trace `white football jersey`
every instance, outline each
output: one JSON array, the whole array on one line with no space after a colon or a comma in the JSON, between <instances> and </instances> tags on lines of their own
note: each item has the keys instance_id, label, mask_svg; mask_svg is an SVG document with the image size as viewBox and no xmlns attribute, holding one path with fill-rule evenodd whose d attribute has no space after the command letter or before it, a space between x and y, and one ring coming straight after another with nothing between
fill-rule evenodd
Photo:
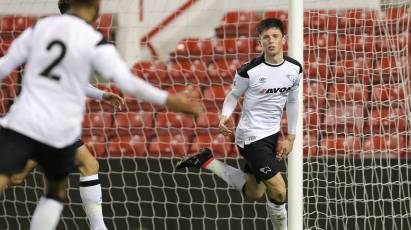
<instances>
[{"instance_id":1,"label":"white football jersey","mask_svg":"<svg viewBox=\"0 0 411 230\"><path fill-rule=\"evenodd\" d=\"M59 16L53 16L39 20L33 27L28 29L14 41L6 56L0 58L0 80L13 69L21 64L26 63L24 75L22 79L22 90L9 112L1 121L1 125L41 142L57 148L68 146L81 136L81 125L85 108L86 91L91 73L95 70L109 80L113 80L124 90L133 95L138 95L138 91L154 90L156 97L149 102L163 104L167 95L164 91L156 89L135 77L130 72L118 54L113 45L107 43L101 34L85 21L77 16L66 14Z\"/></svg>"},{"instance_id":2,"label":"white football jersey","mask_svg":"<svg viewBox=\"0 0 411 230\"><path fill-rule=\"evenodd\" d=\"M239 95L244 94L243 108L240 120L236 129L236 144L242 146L269 136L280 131L282 114L290 92L298 90L298 86L302 75L302 67L299 62L289 57L285 57L283 62L277 65L269 64L264 60L264 56L260 56L245 64L238 69L234 81L233 92Z\"/></svg>"}]
</instances>

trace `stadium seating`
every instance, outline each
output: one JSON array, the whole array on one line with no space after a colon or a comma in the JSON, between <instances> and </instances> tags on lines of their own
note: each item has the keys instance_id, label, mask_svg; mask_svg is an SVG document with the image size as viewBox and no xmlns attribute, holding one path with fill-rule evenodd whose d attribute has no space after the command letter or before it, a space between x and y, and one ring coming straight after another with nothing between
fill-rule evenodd
<instances>
[{"instance_id":1,"label":"stadium seating","mask_svg":"<svg viewBox=\"0 0 411 230\"><path fill-rule=\"evenodd\" d=\"M341 104L329 107L326 111L325 118L323 126L326 126L325 129L328 132L342 134L355 134L363 132L364 124L364 109L362 104L352 104L350 105Z\"/></svg>"},{"instance_id":2,"label":"stadium seating","mask_svg":"<svg viewBox=\"0 0 411 230\"><path fill-rule=\"evenodd\" d=\"M170 54L172 59L180 60L184 60L188 59L192 60L195 59L199 59L203 61L208 61L212 55L213 51L212 43L210 39L188 38L181 40L177 45L175 51Z\"/></svg>"},{"instance_id":3,"label":"stadium seating","mask_svg":"<svg viewBox=\"0 0 411 230\"><path fill-rule=\"evenodd\" d=\"M221 134L200 134L194 138L193 143L190 150L191 153L196 153L202 148L208 147L209 148L213 150L214 156L218 158L221 157L225 157L234 156L231 154L235 154L235 152L231 151L233 146L233 143L232 136L224 136Z\"/></svg>"},{"instance_id":4,"label":"stadium seating","mask_svg":"<svg viewBox=\"0 0 411 230\"><path fill-rule=\"evenodd\" d=\"M112 113L102 111L100 112L94 112L86 113L84 114L83 127L83 135L103 135L109 132L111 127L112 127Z\"/></svg>"},{"instance_id":5,"label":"stadium seating","mask_svg":"<svg viewBox=\"0 0 411 230\"><path fill-rule=\"evenodd\" d=\"M170 76L170 84L181 83L179 84L184 83L199 84L206 81L207 74L206 70L206 66L205 63L200 60L180 60L176 62L170 62L168 67L168 71Z\"/></svg>"},{"instance_id":6,"label":"stadium seating","mask_svg":"<svg viewBox=\"0 0 411 230\"><path fill-rule=\"evenodd\" d=\"M379 135L372 135L366 138L364 142L364 153L369 156L373 154L377 154L381 155L381 158L396 157L400 156L405 153L406 143L404 137L397 134L383 134Z\"/></svg>"},{"instance_id":7,"label":"stadium seating","mask_svg":"<svg viewBox=\"0 0 411 230\"><path fill-rule=\"evenodd\" d=\"M217 37L223 38L226 37L235 37L240 35L244 35L250 37L256 36L256 29L259 18L255 12L251 11L237 11L231 12L226 13L222 20L221 25L215 29Z\"/></svg>"},{"instance_id":8,"label":"stadium seating","mask_svg":"<svg viewBox=\"0 0 411 230\"><path fill-rule=\"evenodd\" d=\"M114 134L118 135L133 134L144 134L148 136L152 134L153 132L154 117L154 113L147 111L141 110L137 112L117 112L114 117L113 125L114 131L113 129Z\"/></svg>"},{"instance_id":9,"label":"stadium seating","mask_svg":"<svg viewBox=\"0 0 411 230\"><path fill-rule=\"evenodd\" d=\"M157 157L157 156L166 157L181 157L187 154L189 150L190 137L180 134L171 135L169 134L165 134L163 135L158 135L153 138L149 143L149 150L150 156Z\"/></svg>"},{"instance_id":10,"label":"stadium seating","mask_svg":"<svg viewBox=\"0 0 411 230\"><path fill-rule=\"evenodd\" d=\"M169 81L167 71L167 65L164 63L160 61L156 60L157 61L145 61L139 62L134 64L132 71L135 75L144 79L152 84L159 86L161 83L165 83Z\"/></svg>"},{"instance_id":11,"label":"stadium seating","mask_svg":"<svg viewBox=\"0 0 411 230\"><path fill-rule=\"evenodd\" d=\"M82 136L82 140L91 152L97 157L105 157L107 156L106 145L106 139L102 136L94 135L90 135L92 136Z\"/></svg>"},{"instance_id":12,"label":"stadium seating","mask_svg":"<svg viewBox=\"0 0 411 230\"><path fill-rule=\"evenodd\" d=\"M108 150L110 157L144 157L147 155L148 151L146 145L147 141L146 139L146 135L124 135L126 136L119 135L121 136L116 136L110 139L108 143Z\"/></svg>"},{"instance_id":13,"label":"stadium seating","mask_svg":"<svg viewBox=\"0 0 411 230\"><path fill-rule=\"evenodd\" d=\"M335 155L339 155L342 157L347 154L351 155L352 157L356 156L360 153L362 149L361 142L361 138L358 136L356 136L336 135L332 133L330 136L325 136L321 141L321 148L324 153L324 154L328 154L330 156Z\"/></svg>"}]
</instances>

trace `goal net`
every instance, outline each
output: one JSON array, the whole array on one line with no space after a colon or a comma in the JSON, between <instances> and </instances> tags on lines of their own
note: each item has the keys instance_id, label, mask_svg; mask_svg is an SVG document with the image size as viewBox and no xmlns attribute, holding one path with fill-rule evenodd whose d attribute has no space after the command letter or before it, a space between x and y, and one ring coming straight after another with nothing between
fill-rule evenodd
<instances>
[{"instance_id":1,"label":"goal net","mask_svg":"<svg viewBox=\"0 0 411 230\"><path fill-rule=\"evenodd\" d=\"M103 0L102 16L95 26L111 41L115 42L134 74L172 93L191 89L194 98L204 101L206 112L197 121L124 95L126 106L118 112L108 105L91 99L87 100L82 139L99 161L105 221L109 229L161 230L182 229L272 229L265 208L265 198L258 202L250 202L216 176L203 170L176 171L174 167L177 160L204 147L212 148L216 157L235 167L242 168L244 164L233 142L233 137L224 137L218 133L218 118L225 95L230 89L236 68L261 52L255 32L258 20L274 16L288 23L288 1L256 0L217 1L195 0L152 1L136 0L113 1ZM409 36L410 4L409 0L387 1L331 1L313 0L304 2L304 123L302 131L304 135L304 229L407 229L411 224L411 182L409 119ZM0 198L0 229L27 229L36 204L45 189L40 170L35 170L22 185L7 189ZM0 56L6 53L11 42L26 28L42 17L58 13L55 0L33 2L0 0ZM79 194L78 173L70 176L68 196L58 229L87 229L88 225ZM20 91L23 68L19 68L0 84L0 115L4 116ZM120 93L117 87L95 76L92 83L104 90ZM234 128L242 112L239 104L228 126ZM285 115L283 119L282 138L287 134ZM284 161L283 172L288 167Z\"/></svg>"}]
</instances>

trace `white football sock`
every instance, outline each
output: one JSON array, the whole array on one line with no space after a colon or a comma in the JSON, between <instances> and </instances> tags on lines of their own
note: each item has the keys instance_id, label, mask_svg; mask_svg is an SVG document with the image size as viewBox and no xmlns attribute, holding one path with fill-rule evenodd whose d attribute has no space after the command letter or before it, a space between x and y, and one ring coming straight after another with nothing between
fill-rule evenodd
<instances>
[{"instance_id":1,"label":"white football sock","mask_svg":"<svg viewBox=\"0 0 411 230\"><path fill-rule=\"evenodd\" d=\"M229 184L231 186L242 192L243 187L246 182L247 178L247 174L240 170L224 163L214 158L211 158L211 159L204 163L202 167L209 170L214 173Z\"/></svg>"},{"instance_id":2,"label":"white football sock","mask_svg":"<svg viewBox=\"0 0 411 230\"><path fill-rule=\"evenodd\" d=\"M63 204L57 200L44 197L41 197L39 202L37 205L34 213L32 219L30 226L30 230L53 230L57 227L61 213L63 209Z\"/></svg>"},{"instance_id":3,"label":"white football sock","mask_svg":"<svg viewBox=\"0 0 411 230\"><path fill-rule=\"evenodd\" d=\"M83 204L84 209L90 222L91 228L93 230L107 230L107 227L105 225L103 216L101 202L102 204L102 197L101 186L97 174L89 176L80 177L80 194Z\"/></svg>"},{"instance_id":4,"label":"white football sock","mask_svg":"<svg viewBox=\"0 0 411 230\"><path fill-rule=\"evenodd\" d=\"M287 230L287 211L285 207L285 203L280 205L275 204L268 199L267 198L266 210L267 208L268 215L271 220L272 224L273 224L274 230Z\"/></svg>"}]
</instances>

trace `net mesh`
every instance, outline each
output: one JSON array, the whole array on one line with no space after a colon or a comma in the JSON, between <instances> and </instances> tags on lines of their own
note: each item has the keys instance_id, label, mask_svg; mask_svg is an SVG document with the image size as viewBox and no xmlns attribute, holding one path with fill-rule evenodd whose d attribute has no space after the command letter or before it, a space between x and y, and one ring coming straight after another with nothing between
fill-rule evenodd
<instances>
[{"instance_id":1,"label":"net mesh","mask_svg":"<svg viewBox=\"0 0 411 230\"><path fill-rule=\"evenodd\" d=\"M264 200L255 203L246 201L239 192L229 188L223 181L208 172L194 170L174 172L175 160L204 147L211 147L217 157L240 169L244 164L233 143L233 137L224 137L218 133L218 117L225 95L230 89L235 70L243 63L261 52L255 33L257 22L263 18L276 17L288 22L287 4L261 3L244 3L243 8L210 6L200 0L196 3L188 9L189 15L219 13L216 21L211 18L203 27L211 28L201 37L193 33L183 36L177 34L182 30L197 30L199 23L193 16L178 15L185 20L167 26L176 30L175 37L180 37L165 51L157 50L150 39L142 39L142 54L147 46L158 59L138 60L136 56L126 57L134 74L172 93L190 89L194 96L205 103L206 113L196 121L124 95L126 103L124 110L115 111L109 105L88 99L83 125L83 140L94 155L99 159L105 221L109 229L272 229L271 224L267 217ZM408 67L409 41L409 0L379 3L362 8L338 6L329 10L322 1L312 1L314 6L304 11L304 189L304 229L406 229L411 223L409 150L410 146L408 116L409 71ZM38 170L31 173L23 185L8 189L1 198L0 229L27 229L36 204L44 189L44 181ZM166 15L168 3L160 7L145 6L146 24L124 24L124 18L133 13L130 9L132 4L109 2L113 9L99 20L97 27L109 40L118 43L133 40L131 46L139 46L138 39L125 34L141 27L145 33L157 23L150 15ZM69 195L58 229L86 229L88 225L81 203L78 188L78 173L70 177ZM0 41L0 56L4 54L13 40L25 29L42 16L38 14L1 14ZM0 114L5 114L18 94L23 69L18 69L0 85ZM93 81L103 90L121 93L115 86L97 78ZM229 122L229 127L235 127L241 112L240 104ZM286 135L286 116L284 116L282 134ZM157 37L168 37L160 33Z\"/></svg>"}]
</instances>

